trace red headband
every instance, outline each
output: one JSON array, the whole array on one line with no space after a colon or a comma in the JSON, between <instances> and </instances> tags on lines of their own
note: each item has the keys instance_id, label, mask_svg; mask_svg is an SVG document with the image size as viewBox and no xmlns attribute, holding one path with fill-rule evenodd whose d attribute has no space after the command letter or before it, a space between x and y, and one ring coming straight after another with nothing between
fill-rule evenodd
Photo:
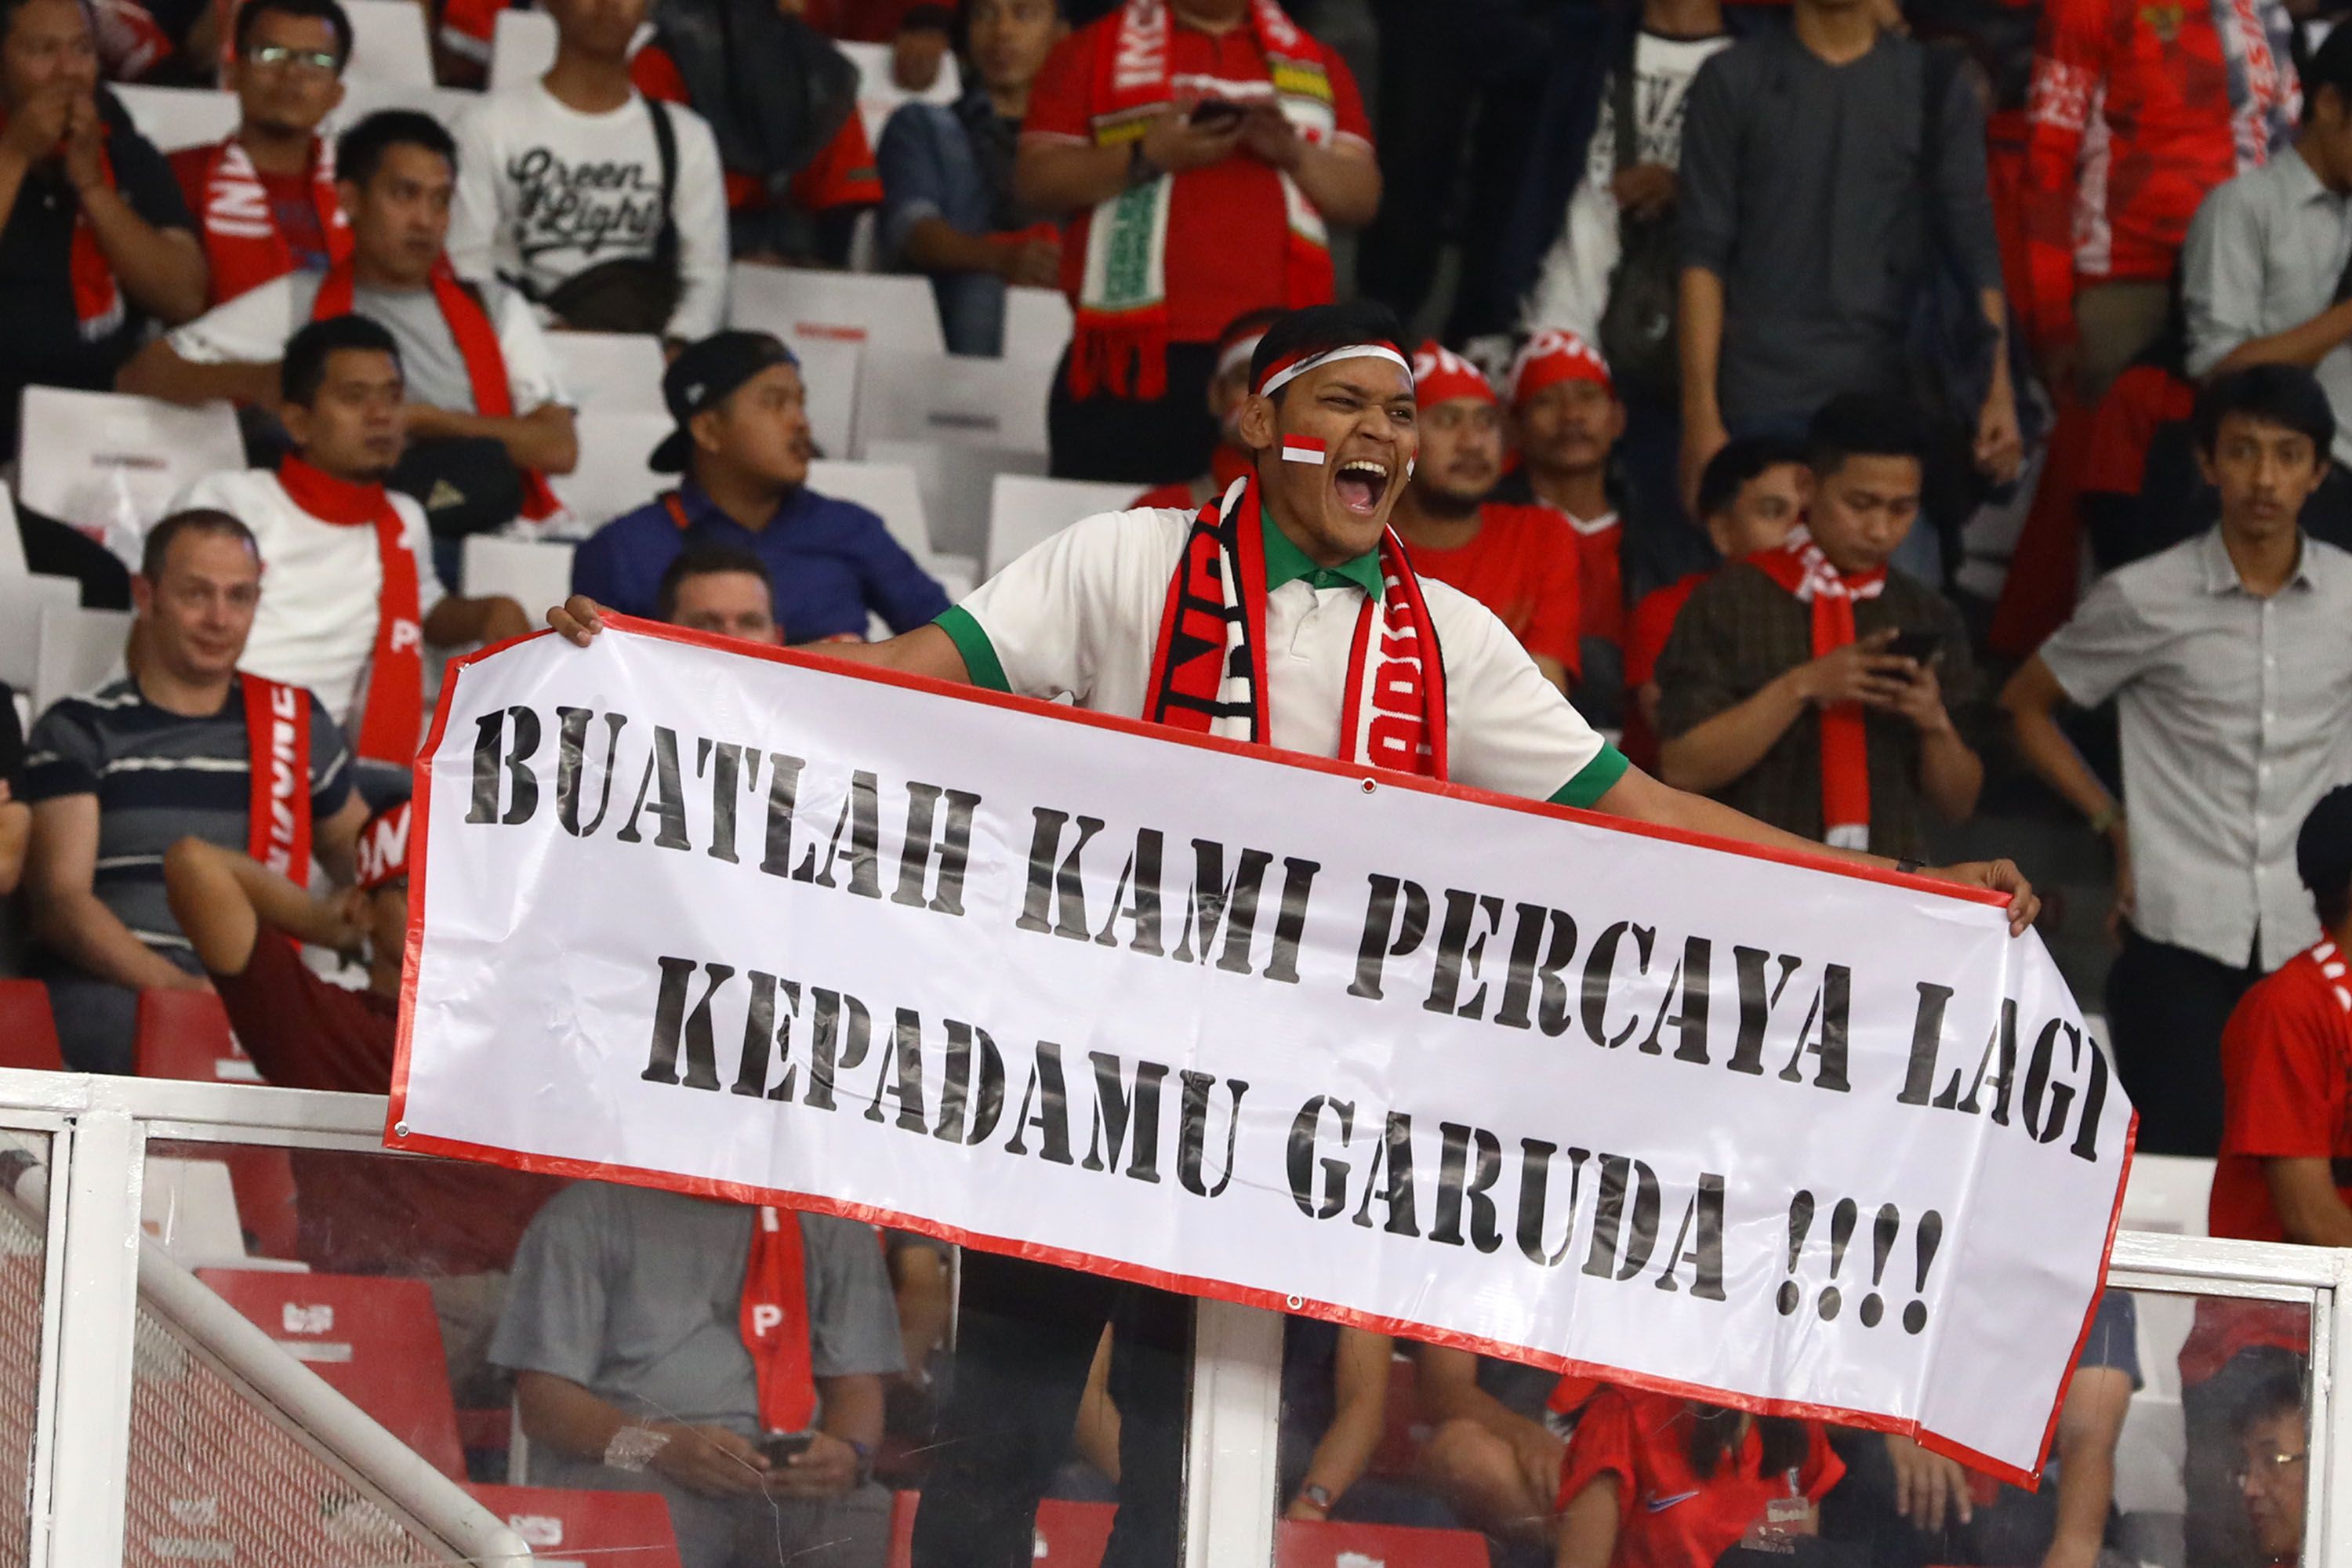
<instances>
[{"instance_id":1,"label":"red headband","mask_svg":"<svg viewBox=\"0 0 2352 1568\"><path fill-rule=\"evenodd\" d=\"M1432 340L1422 344L1413 356L1413 371L1418 405L1424 409L1453 399L1469 398L1491 405L1498 400L1488 378L1476 365Z\"/></svg>"},{"instance_id":2,"label":"red headband","mask_svg":"<svg viewBox=\"0 0 2352 1568\"><path fill-rule=\"evenodd\" d=\"M357 887L365 891L373 891L407 875L410 825L410 805L404 802L373 815L362 827L354 849Z\"/></svg>"},{"instance_id":3,"label":"red headband","mask_svg":"<svg viewBox=\"0 0 2352 1568\"><path fill-rule=\"evenodd\" d=\"M1594 382L1614 397L1613 382L1605 361L1594 348L1572 331L1554 328L1538 334L1523 347L1511 366L1509 395L1512 405L1517 407L1545 387L1563 382L1580 380Z\"/></svg>"}]
</instances>

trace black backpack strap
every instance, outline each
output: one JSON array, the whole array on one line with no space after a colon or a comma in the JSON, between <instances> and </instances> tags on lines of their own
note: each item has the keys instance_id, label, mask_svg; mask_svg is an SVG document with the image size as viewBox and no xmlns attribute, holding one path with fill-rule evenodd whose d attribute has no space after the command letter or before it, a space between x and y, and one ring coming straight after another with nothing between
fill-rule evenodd
<instances>
[{"instance_id":1,"label":"black backpack strap","mask_svg":"<svg viewBox=\"0 0 2352 1568\"><path fill-rule=\"evenodd\" d=\"M666 268L676 268L679 242L675 209L678 159L676 132L666 103L648 95L644 99L648 109L659 162L661 208L662 217L655 246L653 260Z\"/></svg>"},{"instance_id":2,"label":"black backpack strap","mask_svg":"<svg viewBox=\"0 0 2352 1568\"><path fill-rule=\"evenodd\" d=\"M1628 34L1626 47L1612 77L1611 98L1613 121L1614 167L1620 173L1640 163L1640 128L1638 122L1638 79L1635 67L1641 29L1637 24Z\"/></svg>"}]
</instances>

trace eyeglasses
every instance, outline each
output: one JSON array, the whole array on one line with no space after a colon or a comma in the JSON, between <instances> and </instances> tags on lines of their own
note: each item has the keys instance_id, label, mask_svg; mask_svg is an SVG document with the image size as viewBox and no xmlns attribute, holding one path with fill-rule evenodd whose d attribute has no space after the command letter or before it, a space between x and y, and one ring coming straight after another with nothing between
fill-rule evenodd
<instances>
[{"instance_id":1,"label":"eyeglasses","mask_svg":"<svg viewBox=\"0 0 2352 1568\"><path fill-rule=\"evenodd\" d=\"M2232 1472L2232 1481L2242 1487L2251 1479L2267 1484L2292 1466L2303 1463L2307 1458L2307 1452L2274 1453L2259 1459L2241 1463Z\"/></svg>"},{"instance_id":2,"label":"eyeglasses","mask_svg":"<svg viewBox=\"0 0 2352 1568\"><path fill-rule=\"evenodd\" d=\"M338 57L331 51L299 50L286 46L264 45L252 48L246 58L254 64L266 67L289 66L300 71L320 74L334 74L340 66Z\"/></svg>"}]
</instances>

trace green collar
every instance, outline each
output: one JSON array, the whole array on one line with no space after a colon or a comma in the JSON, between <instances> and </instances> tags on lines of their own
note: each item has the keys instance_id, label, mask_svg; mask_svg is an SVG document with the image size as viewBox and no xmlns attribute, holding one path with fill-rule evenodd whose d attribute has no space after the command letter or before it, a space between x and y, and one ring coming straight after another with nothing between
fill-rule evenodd
<instances>
[{"instance_id":1,"label":"green collar","mask_svg":"<svg viewBox=\"0 0 2352 1568\"><path fill-rule=\"evenodd\" d=\"M1335 568L1318 567L1280 529L1269 514L1262 511L1266 590L1269 594L1293 580L1303 578L1315 589L1356 586L1376 603L1382 598L1384 581L1376 551L1367 552Z\"/></svg>"}]
</instances>

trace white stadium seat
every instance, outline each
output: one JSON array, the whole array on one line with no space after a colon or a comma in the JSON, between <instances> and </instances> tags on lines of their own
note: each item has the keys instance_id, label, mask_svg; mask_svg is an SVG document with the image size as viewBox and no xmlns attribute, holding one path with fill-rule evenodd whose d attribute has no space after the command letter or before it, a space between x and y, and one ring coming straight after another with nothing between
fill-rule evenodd
<instances>
[{"instance_id":1,"label":"white stadium seat","mask_svg":"<svg viewBox=\"0 0 2352 1568\"><path fill-rule=\"evenodd\" d=\"M464 593L469 596L505 595L515 599L536 626L540 613L569 597L573 548L570 542L509 539L491 534L475 534L463 541L461 574Z\"/></svg>"},{"instance_id":2,"label":"white stadium seat","mask_svg":"<svg viewBox=\"0 0 2352 1568\"><path fill-rule=\"evenodd\" d=\"M165 153L223 141L236 126L240 111L236 95L224 90L124 84L110 87L139 132Z\"/></svg>"},{"instance_id":3,"label":"white stadium seat","mask_svg":"<svg viewBox=\"0 0 2352 1568\"><path fill-rule=\"evenodd\" d=\"M836 459L856 456L855 412L862 381L863 349L859 342L829 336L782 333L784 340L800 362L812 433L821 454Z\"/></svg>"},{"instance_id":4,"label":"white stadium seat","mask_svg":"<svg viewBox=\"0 0 2352 1568\"><path fill-rule=\"evenodd\" d=\"M736 263L730 277L730 322L733 326L768 331L795 341L810 337L829 337L862 343L870 350L934 355L945 354L945 345L929 281L915 276L856 274L798 269L752 263Z\"/></svg>"},{"instance_id":5,"label":"white stadium seat","mask_svg":"<svg viewBox=\"0 0 2352 1568\"><path fill-rule=\"evenodd\" d=\"M0 683L29 697L40 684L41 633L44 619L52 613L78 610L80 588L74 579L52 575L32 574L0 582Z\"/></svg>"},{"instance_id":6,"label":"white stadium seat","mask_svg":"<svg viewBox=\"0 0 2352 1568\"><path fill-rule=\"evenodd\" d=\"M1045 454L1047 450L1046 405L1053 366L1046 363L895 353L869 345L860 370L856 433L863 456L878 441L940 443Z\"/></svg>"},{"instance_id":7,"label":"white stadium seat","mask_svg":"<svg viewBox=\"0 0 2352 1568\"><path fill-rule=\"evenodd\" d=\"M879 514L893 537L912 554L924 559L934 553L919 485L914 472L905 466L821 459L811 466L806 488L822 495L852 501Z\"/></svg>"},{"instance_id":8,"label":"white stadium seat","mask_svg":"<svg viewBox=\"0 0 2352 1568\"><path fill-rule=\"evenodd\" d=\"M1066 298L1059 290L1021 285L1007 289L1002 356L1009 361L1042 360L1050 363L1058 361L1073 336L1074 316Z\"/></svg>"},{"instance_id":9,"label":"white stadium seat","mask_svg":"<svg viewBox=\"0 0 2352 1568\"><path fill-rule=\"evenodd\" d=\"M544 334L565 384L572 389L580 409L619 412L661 413L665 408L661 385L666 362L660 339L653 335L553 331Z\"/></svg>"},{"instance_id":10,"label":"white stadium seat","mask_svg":"<svg viewBox=\"0 0 2352 1568\"><path fill-rule=\"evenodd\" d=\"M494 28L488 83L490 92L499 92L542 75L553 62L557 50L557 28L553 17L541 11L508 8L498 13Z\"/></svg>"},{"instance_id":11,"label":"white stadium seat","mask_svg":"<svg viewBox=\"0 0 2352 1568\"><path fill-rule=\"evenodd\" d=\"M860 116L870 143L877 143L890 113L902 104L915 99L940 106L956 102L962 90L958 61L951 52L943 57L939 75L929 89L919 95L908 93L896 84L891 68L891 46L885 43L837 42L835 46L857 68L860 79L858 103Z\"/></svg>"},{"instance_id":12,"label":"white stadium seat","mask_svg":"<svg viewBox=\"0 0 2352 1568\"><path fill-rule=\"evenodd\" d=\"M36 386L26 389L21 405L18 491L26 505L97 533L125 563L136 563L139 540L184 487L207 473L245 468L245 454L234 411L225 400L190 407L125 395Z\"/></svg>"},{"instance_id":13,"label":"white stadium seat","mask_svg":"<svg viewBox=\"0 0 2352 1568\"><path fill-rule=\"evenodd\" d=\"M410 0L344 0L344 7L352 26L353 42L345 77L351 80L377 79L429 87L434 81L425 8Z\"/></svg>"},{"instance_id":14,"label":"white stadium seat","mask_svg":"<svg viewBox=\"0 0 2352 1568\"><path fill-rule=\"evenodd\" d=\"M1085 517L1129 509L1142 486L1019 476L1002 473L993 480L987 544L983 556L986 574L991 576L1028 550Z\"/></svg>"},{"instance_id":15,"label":"white stadium seat","mask_svg":"<svg viewBox=\"0 0 2352 1568\"><path fill-rule=\"evenodd\" d=\"M40 610L36 679L32 689L35 710L40 712L60 698L100 685L122 674L126 645L133 616L128 612L82 609L77 605L50 605Z\"/></svg>"},{"instance_id":16,"label":"white stadium seat","mask_svg":"<svg viewBox=\"0 0 2352 1568\"><path fill-rule=\"evenodd\" d=\"M387 78L352 77L346 79L344 100L329 117L321 130L330 136L338 135L376 111L392 109L415 110L452 130L471 104L478 101L480 94L436 88L430 83Z\"/></svg>"},{"instance_id":17,"label":"white stadium seat","mask_svg":"<svg viewBox=\"0 0 2352 1568\"><path fill-rule=\"evenodd\" d=\"M978 562L985 558L994 482L1000 475L1044 476L1046 465L1045 454L930 441L877 441L866 444L866 462L907 467L915 474L923 501L931 547L938 552Z\"/></svg>"},{"instance_id":18,"label":"white stadium seat","mask_svg":"<svg viewBox=\"0 0 2352 1568\"><path fill-rule=\"evenodd\" d=\"M646 464L652 451L674 426L665 414L583 410L575 417L580 463L572 474L550 477L551 487L587 531L638 507L677 483L677 476L655 473Z\"/></svg>"}]
</instances>

